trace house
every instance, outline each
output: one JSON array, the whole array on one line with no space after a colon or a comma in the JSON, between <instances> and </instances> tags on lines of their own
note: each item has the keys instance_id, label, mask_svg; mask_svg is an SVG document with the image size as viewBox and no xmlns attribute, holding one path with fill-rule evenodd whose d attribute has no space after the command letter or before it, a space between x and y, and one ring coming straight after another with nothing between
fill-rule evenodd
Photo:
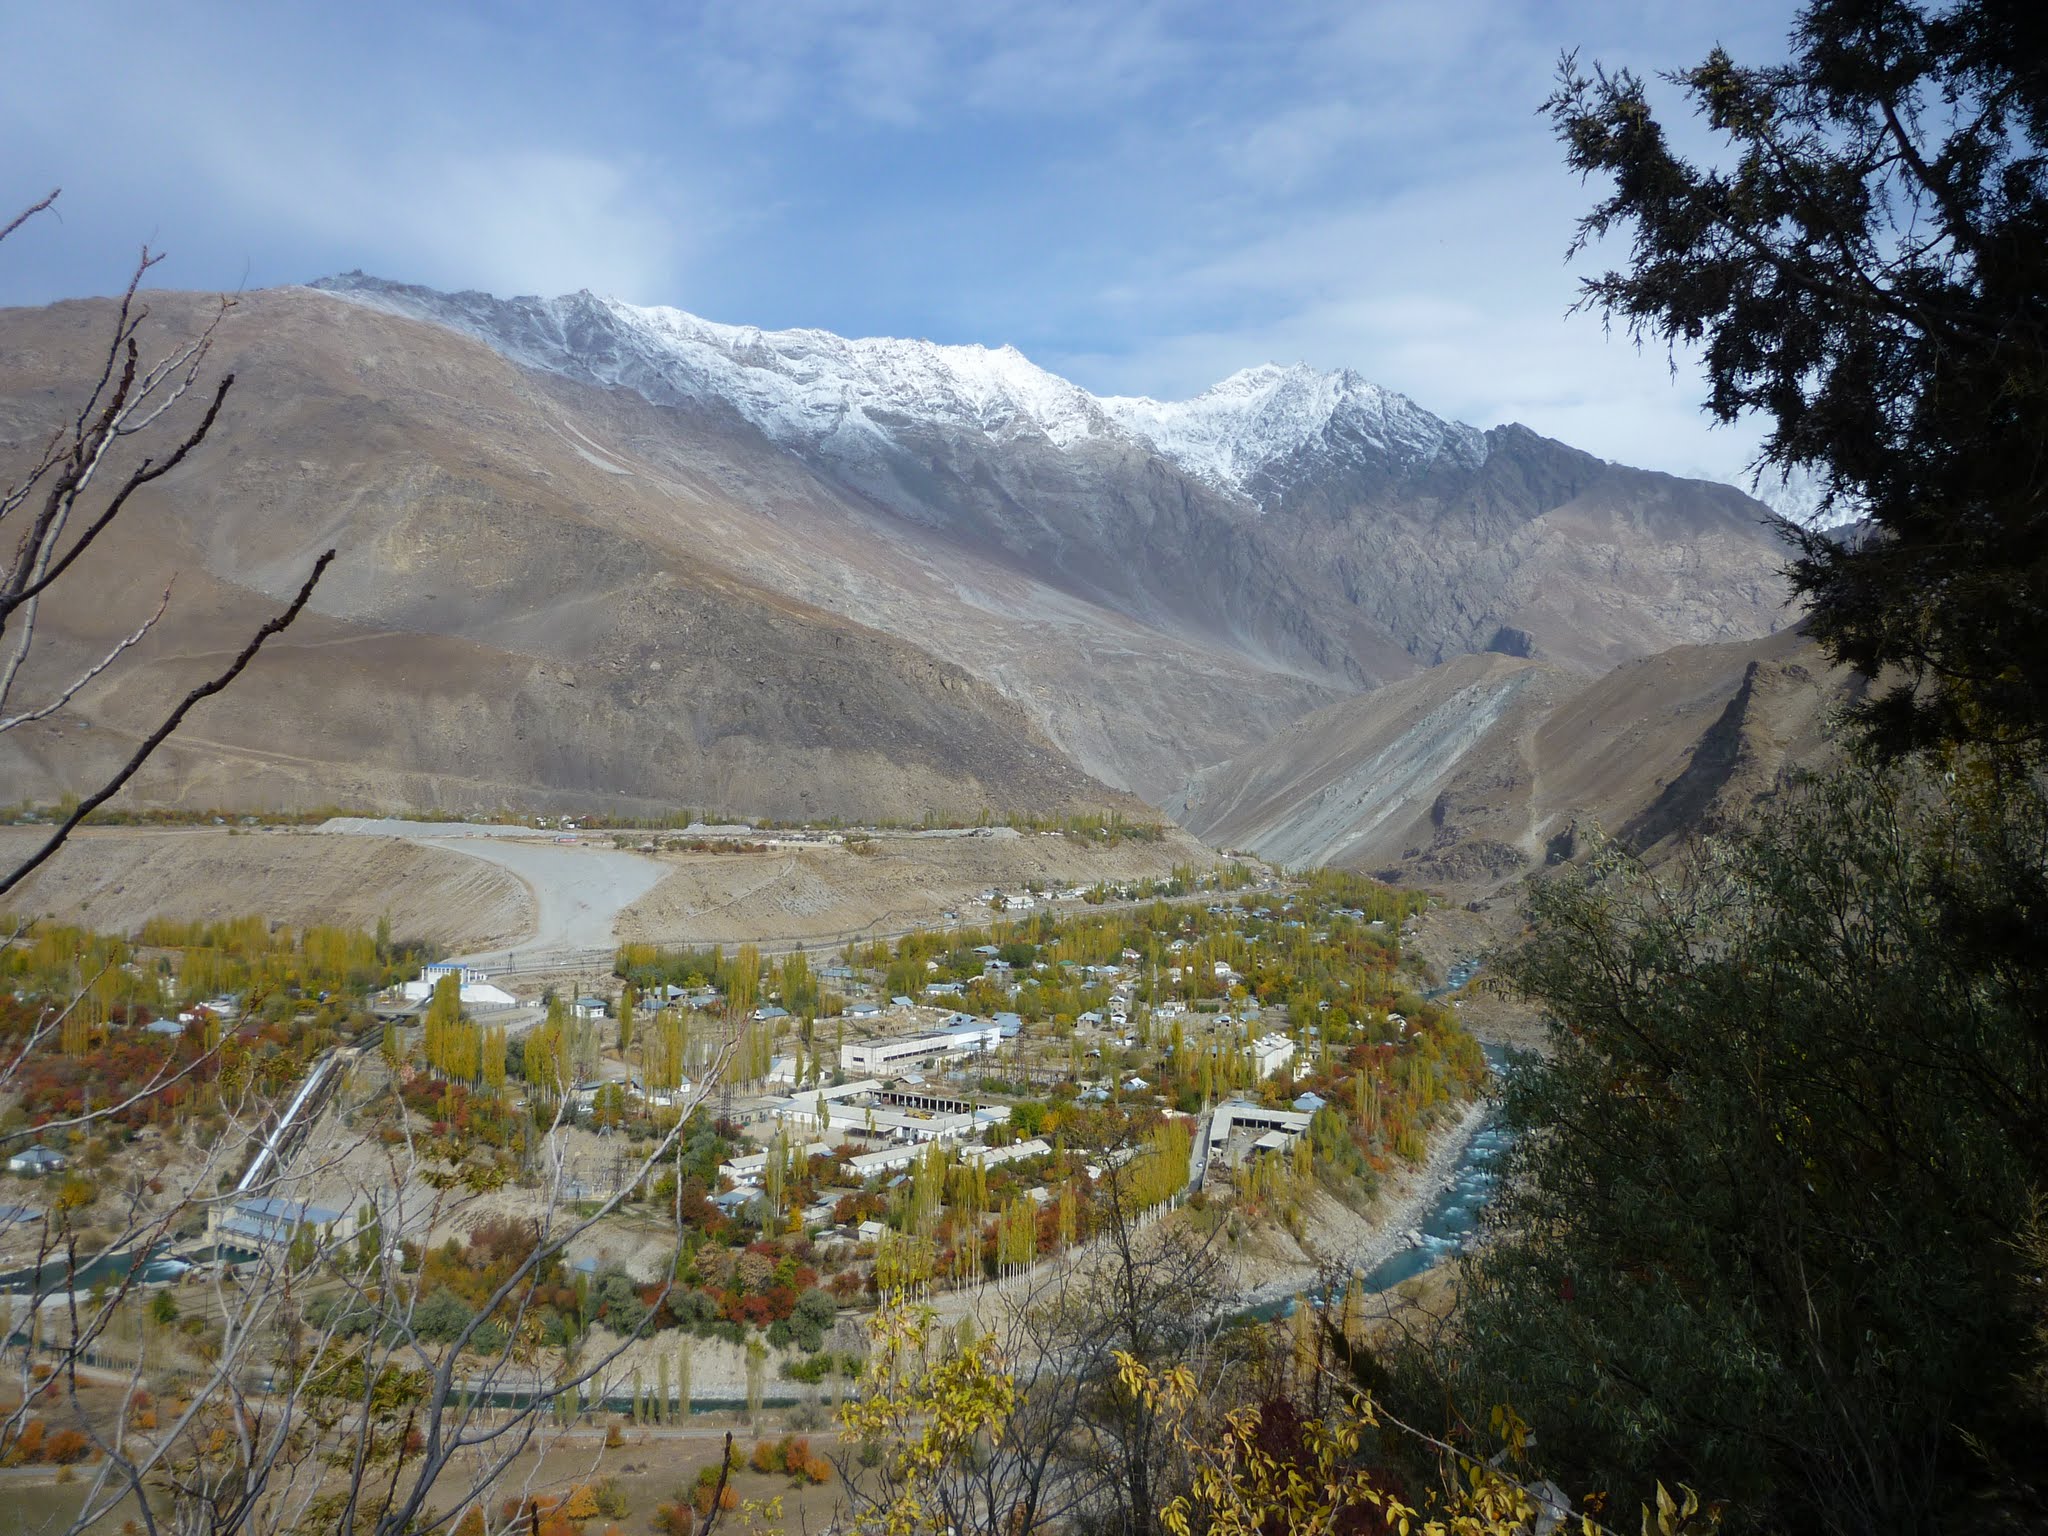
<instances>
[{"instance_id":1,"label":"house","mask_svg":"<svg viewBox=\"0 0 2048 1536\"><path fill-rule=\"evenodd\" d=\"M787 1019L791 1016L787 1010L779 1006L770 1004L755 1009L751 1017L756 1021L769 1022Z\"/></svg>"},{"instance_id":2,"label":"house","mask_svg":"<svg viewBox=\"0 0 2048 1536\"><path fill-rule=\"evenodd\" d=\"M571 1011L576 1018L588 1020L604 1018L608 1008L608 1002L602 998L586 996L575 999L571 1006Z\"/></svg>"},{"instance_id":3,"label":"house","mask_svg":"<svg viewBox=\"0 0 2048 1536\"><path fill-rule=\"evenodd\" d=\"M1260 1077L1272 1076L1292 1061L1296 1052L1295 1042L1283 1035L1272 1033L1257 1038L1251 1043L1250 1050Z\"/></svg>"},{"instance_id":4,"label":"house","mask_svg":"<svg viewBox=\"0 0 2048 1536\"><path fill-rule=\"evenodd\" d=\"M863 1020L879 1017L882 1010L880 1005L872 1001L861 1001L848 1004L844 1014L849 1018Z\"/></svg>"},{"instance_id":5,"label":"house","mask_svg":"<svg viewBox=\"0 0 2048 1536\"><path fill-rule=\"evenodd\" d=\"M881 1221L871 1218L862 1221L856 1228L856 1235L859 1241L865 1243L879 1242L887 1229Z\"/></svg>"},{"instance_id":6,"label":"house","mask_svg":"<svg viewBox=\"0 0 2048 1536\"><path fill-rule=\"evenodd\" d=\"M287 1247L304 1233L315 1237L323 1246L350 1240L356 1233L356 1217L346 1209L326 1207L309 1202L267 1197L238 1201L223 1214L217 1206L208 1215L209 1236L214 1242L254 1246L260 1249Z\"/></svg>"},{"instance_id":7,"label":"house","mask_svg":"<svg viewBox=\"0 0 2048 1536\"><path fill-rule=\"evenodd\" d=\"M710 1196L711 1203L728 1217L737 1217L762 1198L761 1190L750 1188L740 1188Z\"/></svg>"},{"instance_id":8,"label":"house","mask_svg":"<svg viewBox=\"0 0 2048 1536\"><path fill-rule=\"evenodd\" d=\"M1313 1114L1325 1106L1327 1102L1323 1097L1311 1091L1305 1091L1292 1100L1292 1108L1299 1112Z\"/></svg>"},{"instance_id":9,"label":"house","mask_svg":"<svg viewBox=\"0 0 2048 1536\"><path fill-rule=\"evenodd\" d=\"M1008 1040L1017 1038L1022 1031L1023 1022L1020 1016L1013 1012L998 1012L995 1016L995 1024L999 1040Z\"/></svg>"},{"instance_id":10,"label":"house","mask_svg":"<svg viewBox=\"0 0 2048 1536\"><path fill-rule=\"evenodd\" d=\"M17 1204L0 1205L0 1231L5 1231L17 1226L32 1226L40 1224L43 1219L43 1212L35 1207Z\"/></svg>"},{"instance_id":11,"label":"house","mask_svg":"<svg viewBox=\"0 0 2048 1536\"><path fill-rule=\"evenodd\" d=\"M899 1008L910 1008L915 1006L915 1001L911 997L903 995L897 995L890 998L891 1006Z\"/></svg>"},{"instance_id":12,"label":"house","mask_svg":"<svg viewBox=\"0 0 2048 1536\"><path fill-rule=\"evenodd\" d=\"M41 1176L63 1170L67 1165L66 1159L48 1148L40 1145L34 1145L10 1156L7 1162L8 1172L32 1176Z\"/></svg>"},{"instance_id":13,"label":"house","mask_svg":"<svg viewBox=\"0 0 2048 1536\"><path fill-rule=\"evenodd\" d=\"M1150 1084L1143 1078L1134 1074L1123 1083L1123 1091L1128 1093L1143 1092L1149 1088Z\"/></svg>"}]
</instances>

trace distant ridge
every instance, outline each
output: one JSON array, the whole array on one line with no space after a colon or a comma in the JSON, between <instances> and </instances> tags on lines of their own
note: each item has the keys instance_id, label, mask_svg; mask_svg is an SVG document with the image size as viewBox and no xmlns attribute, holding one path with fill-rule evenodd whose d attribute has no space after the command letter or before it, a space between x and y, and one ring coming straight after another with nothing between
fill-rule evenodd
<instances>
[{"instance_id":1,"label":"distant ridge","mask_svg":"<svg viewBox=\"0 0 2048 1536\"><path fill-rule=\"evenodd\" d=\"M157 571L179 569L179 596L132 681L94 694L87 730L10 732L0 762L20 793L52 799L102 757L258 603L274 601L317 547L343 552L310 617L138 783L137 798L162 804L701 810L789 818L909 819L1169 805L1199 771L1240 759L1303 717L1465 657L1497 656L1578 680L1679 645L1755 640L1789 618L1764 508L1732 488L1613 465L1522 428L1454 424L1351 373L1259 366L1182 403L1096 397L1006 349L765 331L573 294L556 300L448 294L357 276L243 295L220 332L214 361L241 381L206 448L150 494L139 537L107 553L88 602L45 616L75 659L98 654ZM112 311L103 300L0 313L0 420L16 446L37 440L63 410ZM152 316L172 334L202 324L206 299L157 293Z\"/></svg>"},{"instance_id":2,"label":"distant ridge","mask_svg":"<svg viewBox=\"0 0 2048 1536\"><path fill-rule=\"evenodd\" d=\"M1187 402L1165 402L1139 397L1098 397L1033 363L1013 346L944 345L921 340L843 337L817 329L770 330L709 321L675 308L637 306L583 291L550 299L439 292L354 272L313 282L313 288L469 333L527 364L600 385L632 388L654 403L723 401L777 442L832 443L842 453L857 453L863 435L885 440L893 423L904 418L976 430L997 443L1033 433L1064 449L1091 438L1142 444L1220 492L1258 501L1258 486L1305 452L1346 441L1367 445L1405 467L1423 467L1443 457L1472 469L1486 458L1486 437L1476 429L1442 421L1408 399L1351 373L1272 364L1242 370Z\"/></svg>"}]
</instances>

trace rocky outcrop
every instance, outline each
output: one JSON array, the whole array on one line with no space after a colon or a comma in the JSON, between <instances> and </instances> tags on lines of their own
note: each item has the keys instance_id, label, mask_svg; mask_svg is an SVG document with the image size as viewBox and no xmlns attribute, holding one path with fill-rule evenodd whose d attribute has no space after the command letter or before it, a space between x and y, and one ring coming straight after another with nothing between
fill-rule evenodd
<instances>
[{"instance_id":1,"label":"rocky outcrop","mask_svg":"<svg viewBox=\"0 0 2048 1536\"><path fill-rule=\"evenodd\" d=\"M1288 862L1346 864L1392 880L1485 891L1524 872L1581 857L1594 827L1653 857L1691 836L1712 834L1776 789L1788 771L1827 759L1829 715L1856 687L1850 674L1830 666L1802 633L1792 631L1762 641L1680 648L1618 667L1591 683L1542 664L1493 657L1465 659L1311 715L1257 750L1195 776L1181 804L1186 826L1217 846L1239 846ZM1333 802L1331 785L1364 786L1366 791ZM1453 717L1469 727L1453 734L1443 727Z\"/></svg>"}]
</instances>

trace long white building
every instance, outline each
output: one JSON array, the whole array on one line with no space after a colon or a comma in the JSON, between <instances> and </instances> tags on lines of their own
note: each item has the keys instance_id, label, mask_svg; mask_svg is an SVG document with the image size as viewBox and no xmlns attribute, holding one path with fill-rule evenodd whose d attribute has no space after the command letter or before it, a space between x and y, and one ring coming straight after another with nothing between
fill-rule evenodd
<instances>
[{"instance_id":1,"label":"long white building","mask_svg":"<svg viewBox=\"0 0 2048 1536\"><path fill-rule=\"evenodd\" d=\"M870 1076L938 1060L996 1050L1002 1035L998 1024L976 1020L972 1025L921 1035L844 1042L839 1050L841 1071Z\"/></svg>"}]
</instances>

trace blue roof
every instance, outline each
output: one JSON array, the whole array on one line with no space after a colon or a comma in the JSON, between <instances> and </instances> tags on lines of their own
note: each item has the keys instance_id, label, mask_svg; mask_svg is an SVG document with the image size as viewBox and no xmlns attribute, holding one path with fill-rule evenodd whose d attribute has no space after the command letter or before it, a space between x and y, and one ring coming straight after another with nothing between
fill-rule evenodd
<instances>
[{"instance_id":1,"label":"blue roof","mask_svg":"<svg viewBox=\"0 0 2048 1536\"><path fill-rule=\"evenodd\" d=\"M222 1232L260 1242L291 1242L304 1229L328 1226L344 1217L344 1212L301 1202L271 1198L258 1198L236 1203L219 1225Z\"/></svg>"},{"instance_id":2,"label":"blue roof","mask_svg":"<svg viewBox=\"0 0 2048 1536\"><path fill-rule=\"evenodd\" d=\"M235 1211L270 1217L282 1217L295 1221L325 1224L341 1219L347 1212L308 1203L277 1198L257 1198L236 1202Z\"/></svg>"}]
</instances>

